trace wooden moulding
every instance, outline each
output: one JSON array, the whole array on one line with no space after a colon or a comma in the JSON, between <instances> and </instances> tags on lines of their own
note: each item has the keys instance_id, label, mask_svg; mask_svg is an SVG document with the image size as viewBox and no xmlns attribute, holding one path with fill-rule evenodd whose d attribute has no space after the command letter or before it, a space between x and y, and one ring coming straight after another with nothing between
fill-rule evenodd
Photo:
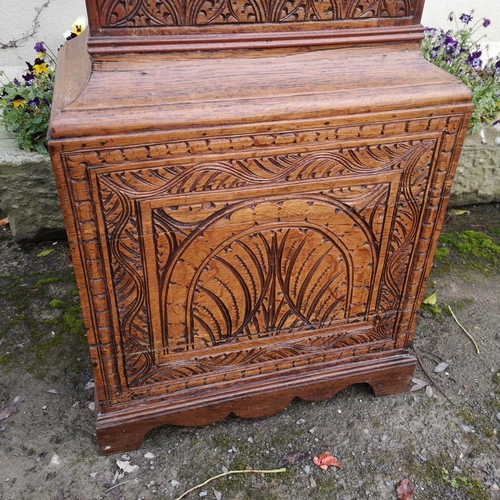
<instances>
[{"instance_id":1,"label":"wooden moulding","mask_svg":"<svg viewBox=\"0 0 500 500\"><path fill-rule=\"evenodd\" d=\"M423 27L407 26L381 29L377 28L366 29L362 31L358 29L289 32L217 34L196 35L186 34L163 36L150 36L92 37L89 41L89 53L95 57L123 54L144 53L163 53L170 52L177 53L199 51L238 50L244 49L249 50L302 47L315 48L336 48L370 44L391 43L407 41L415 41L420 42L423 38Z\"/></svg>"},{"instance_id":2,"label":"wooden moulding","mask_svg":"<svg viewBox=\"0 0 500 500\"><path fill-rule=\"evenodd\" d=\"M415 39L423 1L372 2L373 6L390 5L392 15L376 10L371 17L355 16L357 1L339 2L354 9L335 20L297 20L291 23L184 23L137 25L149 2L126 2L138 9L127 11L122 1L88 1L91 35L70 41L61 51L50 128L49 146L78 283L96 384L97 433L103 454L139 447L146 432L159 425L206 425L232 413L244 417L263 417L281 410L295 397L317 401L355 383L369 383L377 396L408 390L415 364L410 345L472 106L469 91L454 78L423 60ZM162 0L158 8L182 6Z\"/></svg>"}]
</instances>

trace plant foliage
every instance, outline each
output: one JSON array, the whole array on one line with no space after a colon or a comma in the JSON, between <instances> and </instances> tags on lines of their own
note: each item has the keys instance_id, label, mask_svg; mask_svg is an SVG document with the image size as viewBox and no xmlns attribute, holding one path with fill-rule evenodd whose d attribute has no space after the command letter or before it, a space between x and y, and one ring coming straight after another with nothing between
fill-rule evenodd
<instances>
[{"instance_id":1,"label":"plant foliage","mask_svg":"<svg viewBox=\"0 0 500 500\"><path fill-rule=\"evenodd\" d=\"M46 140L52 103L56 62L56 57L43 42L37 42L34 47L37 55L33 63L26 62L28 69L20 79L16 78L4 82L0 81L0 104L2 120L6 129L16 134L17 141L21 148L27 151L36 151L43 154L47 154ZM86 20L80 16L72 25L72 30L63 34L67 41L74 38L83 32L86 26ZM0 76L5 75L0 70Z\"/></svg>"},{"instance_id":2,"label":"plant foliage","mask_svg":"<svg viewBox=\"0 0 500 500\"><path fill-rule=\"evenodd\" d=\"M51 108L54 82L55 66L54 58L48 53L44 44L39 42L35 46L37 56L33 64L27 62L28 69L19 81L17 77L0 87L0 104L2 108L2 119L7 130L15 133L20 147L27 151L36 151L43 154L47 154L46 139Z\"/></svg>"},{"instance_id":3,"label":"plant foliage","mask_svg":"<svg viewBox=\"0 0 500 500\"><path fill-rule=\"evenodd\" d=\"M482 18L473 24L473 11L469 14L463 13L457 18L453 12L449 16L448 20L455 23L455 29L446 30L431 28L425 28L425 37L422 43L422 51L425 58L460 79L472 91L474 110L469 127L476 133L480 128L482 123L496 123L500 117L500 57L486 58L481 43L485 35L480 36L481 31L487 28L491 23L490 19Z\"/></svg>"}]
</instances>

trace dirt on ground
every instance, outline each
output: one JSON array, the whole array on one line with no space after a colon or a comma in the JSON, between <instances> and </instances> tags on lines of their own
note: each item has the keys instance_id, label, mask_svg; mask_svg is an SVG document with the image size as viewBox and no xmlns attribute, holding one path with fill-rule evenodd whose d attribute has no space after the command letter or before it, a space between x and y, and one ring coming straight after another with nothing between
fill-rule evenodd
<instances>
[{"instance_id":1,"label":"dirt on ground","mask_svg":"<svg viewBox=\"0 0 500 500\"><path fill-rule=\"evenodd\" d=\"M450 211L426 294L436 293L436 303L422 307L413 345L420 363L415 372L415 391L376 399L367 385L353 386L318 404L294 400L283 412L262 420L245 420L233 417L203 428L162 427L149 433L140 450L104 457L99 454L94 431L92 374L67 242L48 242L22 247L14 243L7 227L0 229L0 499L173 499L212 477L232 470L247 471L220 477L183 497L232 500L255 499L397 499L396 486L406 477L415 488L414 499L500 499L500 209L495 204ZM330 467L325 472L313 463L313 457L327 451L338 459L342 468ZM286 472L252 473L246 469L272 470L284 464ZM459 323L477 343L480 354Z\"/></svg>"}]
</instances>

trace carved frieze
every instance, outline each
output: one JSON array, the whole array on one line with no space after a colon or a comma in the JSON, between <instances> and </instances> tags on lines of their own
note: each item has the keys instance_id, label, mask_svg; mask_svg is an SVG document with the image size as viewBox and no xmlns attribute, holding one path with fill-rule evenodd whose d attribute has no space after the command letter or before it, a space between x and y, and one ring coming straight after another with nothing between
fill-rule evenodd
<instances>
[{"instance_id":1,"label":"carved frieze","mask_svg":"<svg viewBox=\"0 0 500 500\"><path fill-rule=\"evenodd\" d=\"M279 23L317 21L331 21L365 19L380 19L409 17L415 14L415 0L409 0L241 0L156 0L102 0L97 2L101 26L106 27L144 27L189 26L246 23Z\"/></svg>"}]
</instances>

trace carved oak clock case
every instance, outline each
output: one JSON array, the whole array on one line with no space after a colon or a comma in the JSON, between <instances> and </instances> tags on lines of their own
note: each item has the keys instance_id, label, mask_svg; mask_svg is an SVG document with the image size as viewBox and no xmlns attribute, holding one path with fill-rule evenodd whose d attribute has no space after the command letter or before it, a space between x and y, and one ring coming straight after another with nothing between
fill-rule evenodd
<instances>
[{"instance_id":1,"label":"carved oak clock case","mask_svg":"<svg viewBox=\"0 0 500 500\"><path fill-rule=\"evenodd\" d=\"M415 363L410 342L471 109L469 92L452 77L424 61L419 50L421 1L402 0L288 1L87 0L90 32L66 44L60 55L50 130L50 148L77 277L96 382L97 434L103 454L139 447L145 434L157 425L205 425L233 413L243 417L262 417L281 410L296 396L310 401L325 398L350 384L368 382L377 396L408 390Z\"/></svg>"}]
</instances>

